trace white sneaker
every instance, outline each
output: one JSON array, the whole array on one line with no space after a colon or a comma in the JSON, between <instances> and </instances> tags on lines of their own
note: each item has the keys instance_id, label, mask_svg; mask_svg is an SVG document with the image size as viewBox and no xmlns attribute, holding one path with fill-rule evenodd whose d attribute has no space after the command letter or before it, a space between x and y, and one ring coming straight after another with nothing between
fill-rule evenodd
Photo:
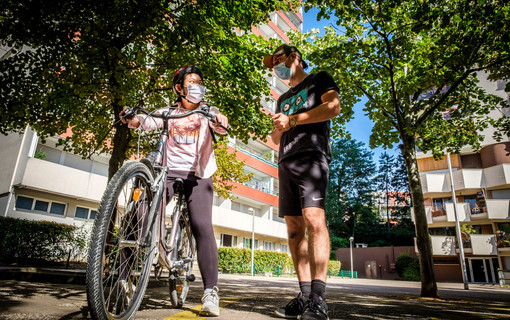
<instances>
[{"instance_id":1,"label":"white sneaker","mask_svg":"<svg viewBox=\"0 0 510 320\"><path fill-rule=\"evenodd\" d=\"M206 289L202 298L202 303L203 303L200 314L202 315L209 316L218 316L220 315L219 308L219 302L218 289L216 286L211 289Z\"/></svg>"}]
</instances>

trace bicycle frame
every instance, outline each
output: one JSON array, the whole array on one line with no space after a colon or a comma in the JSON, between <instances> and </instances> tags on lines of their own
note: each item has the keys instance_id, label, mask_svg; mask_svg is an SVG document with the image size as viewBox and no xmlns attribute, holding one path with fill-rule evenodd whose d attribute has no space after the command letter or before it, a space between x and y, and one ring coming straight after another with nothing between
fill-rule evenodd
<instances>
[{"instance_id":1,"label":"bicycle frame","mask_svg":"<svg viewBox=\"0 0 510 320\"><path fill-rule=\"evenodd\" d=\"M176 244L178 228L172 228L169 239L170 241L166 243L166 229L163 233L165 226L166 201L162 201L166 190L166 179L168 170L165 149L169 137L168 128L168 120L174 118L183 118L195 113L202 114L210 121L216 122L215 116L209 113L209 107L205 105L200 109L193 110L180 115L171 115L169 111L161 114L153 114L140 107L135 107L133 111L138 110L150 116L163 119L163 127L160 134L153 163L147 159L143 159L142 162L152 168L156 174L154 181L150 189L155 193L154 200L156 201L155 205L151 205L151 209L149 212L149 217L150 225L148 229L149 231L146 236L146 240L151 239L150 230L153 230L154 224L159 222L157 230L156 243L157 250L155 260L165 268L171 270L176 267L182 267L185 262L177 261L175 255L172 257ZM177 198L176 209L172 215L172 226L177 226L183 214L183 195L181 190L176 191ZM229 129L220 125L223 129L227 130ZM195 249L193 248L193 257L195 254ZM187 229L190 226L186 225Z\"/></svg>"}]
</instances>

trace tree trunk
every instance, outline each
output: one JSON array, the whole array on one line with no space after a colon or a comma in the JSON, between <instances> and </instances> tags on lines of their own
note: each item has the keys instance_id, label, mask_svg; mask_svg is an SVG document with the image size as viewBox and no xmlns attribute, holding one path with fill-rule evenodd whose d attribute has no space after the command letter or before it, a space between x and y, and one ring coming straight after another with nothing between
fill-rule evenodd
<instances>
[{"instance_id":1,"label":"tree trunk","mask_svg":"<svg viewBox=\"0 0 510 320\"><path fill-rule=\"evenodd\" d=\"M123 163L126 157L126 153L129 145L129 143L132 137L129 129L126 124L119 123L115 128L115 132L113 140L113 148L111 156L109 163L108 180L109 182L114 174L119 170Z\"/></svg>"},{"instance_id":2,"label":"tree trunk","mask_svg":"<svg viewBox=\"0 0 510 320\"><path fill-rule=\"evenodd\" d=\"M416 236L419 255L421 278L421 297L427 297L438 298L438 292L433 265L431 240L429 234L421 182L416 159L415 136L404 136L402 152L407 169L409 182L415 218Z\"/></svg>"}]
</instances>

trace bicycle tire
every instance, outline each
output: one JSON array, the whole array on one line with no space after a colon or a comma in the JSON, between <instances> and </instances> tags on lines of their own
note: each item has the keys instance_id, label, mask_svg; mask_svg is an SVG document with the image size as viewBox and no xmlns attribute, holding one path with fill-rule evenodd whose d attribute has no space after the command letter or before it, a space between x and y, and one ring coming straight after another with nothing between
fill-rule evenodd
<instances>
[{"instance_id":1,"label":"bicycle tire","mask_svg":"<svg viewBox=\"0 0 510 320\"><path fill-rule=\"evenodd\" d=\"M186 265L186 269L180 269L171 274L169 282L169 289L171 305L175 308L182 308L189 292L189 277L192 276L194 255L193 257L195 242L190 227L188 215L184 215L178 225L179 229L177 233L178 237L176 244L178 249L177 254L177 261L183 261L186 259L191 259Z\"/></svg>"},{"instance_id":2,"label":"bicycle tire","mask_svg":"<svg viewBox=\"0 0 510 320\"><path fill-rule=\"evenodd\" d=\"M149 223L148 214L154 196L150 186L153 180L153 174L147 166L138 162L129 162L120 168L109 183L102 197L94 223L88 255L86 275L87 283L87 301L92 319L105 319L124 320L132 318L140 306L150 275L155 252L155 239L157 223L153 224L153 228L147 237Z\"/></svg>"}]
</instances>

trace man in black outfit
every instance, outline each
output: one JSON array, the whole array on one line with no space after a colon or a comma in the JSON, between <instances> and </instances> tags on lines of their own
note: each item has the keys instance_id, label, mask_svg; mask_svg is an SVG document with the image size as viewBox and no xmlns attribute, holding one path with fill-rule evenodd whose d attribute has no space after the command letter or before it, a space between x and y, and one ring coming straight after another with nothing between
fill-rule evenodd
<instances>
[{"instance_id":1,"label":"man in black outfit","mask_svg":"<svg viewBox=\"0 0 510 320\"><path fill-rule=\"evenodd\" d=\"M294 46L284 44L277 48L273 55L264 56L265 67L272 68L279 78L290 81L291 88L279 97L273 121L274 129L270 136L275 144L280 144L279 155L279 215L284 217L287 225L289 246L299 281L300 293L285 306L275 311L276 316L285 318L306 320L317 319L328 319L328 309L325 300L325 293L330 247L329 233L326 224L325 215L326 191L329 173L329 164L331 160L330 137L330 120L340 113L339 89L330 74L324 71L313 74L304 73L307 65L298 49Z\"/></svg>"}]
</instances>

